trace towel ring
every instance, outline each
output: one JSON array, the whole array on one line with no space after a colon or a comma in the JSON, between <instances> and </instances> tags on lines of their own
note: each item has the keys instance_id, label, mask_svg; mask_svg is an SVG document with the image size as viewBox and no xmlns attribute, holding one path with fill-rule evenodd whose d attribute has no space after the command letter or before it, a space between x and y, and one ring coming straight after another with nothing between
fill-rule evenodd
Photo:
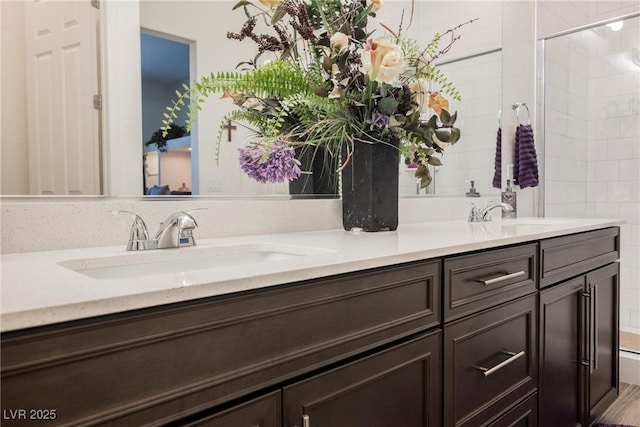
<instances>
[{"instance_id":1,"label":"towel ring","mask_svg":"<svg viewBox=\"0 0 640 427\"><path fill-rule=\"evenodd\" d=\"M530 111L526 103L522 102L523 103L517 103L517 102L512 104L512 109L515 110L516 116L519 124L523 124L522 123L519 116L520 108L522 106L524 106L527 112L527 124L530 124Z\"/></svg>"}]
</instances>

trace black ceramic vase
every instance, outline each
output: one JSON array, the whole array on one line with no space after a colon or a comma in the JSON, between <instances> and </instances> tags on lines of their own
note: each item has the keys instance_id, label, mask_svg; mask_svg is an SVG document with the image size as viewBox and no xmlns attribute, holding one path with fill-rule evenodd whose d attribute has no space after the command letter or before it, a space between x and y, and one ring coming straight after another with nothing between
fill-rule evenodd
<instances>
[{"instance_id":1,"label":"black ceramic vase","mask_svg":"<svg viewBox=\"0 0 640 427\"><path fill-rule=\"evenodd\" d=\"M398 140L387 143L365 143L357 142L353 144L353 152L342 172L342 194L343 226L345 230L382 231L396 230L398 225L398 196L399 162ZM343 160L347 152L343 149Z\"/></svg>"},{"instance_id":2,"label":"black ceramic vase","mask_svg":"<svg viewBox=\"0 0 640 427\"><path fill-rule=\"evenodd\" d=\"M289 183L289 192L293 195L311 195L336 196L339 194L338 187L338 174L336 171L336 161L332 155L322 146L312 147L314 148L304 147L296 148L296 157L301 163L301 169L306 172L297 179Z\"/></svg>"}]
</instances>

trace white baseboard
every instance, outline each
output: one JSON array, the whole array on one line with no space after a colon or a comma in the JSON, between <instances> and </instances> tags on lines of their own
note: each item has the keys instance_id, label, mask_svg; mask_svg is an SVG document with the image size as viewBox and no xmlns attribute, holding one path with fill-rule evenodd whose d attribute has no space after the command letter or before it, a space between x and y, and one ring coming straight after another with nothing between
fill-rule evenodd
<instances>
[{"instance_id":1,"label":"white baseboard","mask_svg":"<svg viewBox=\"0 0 640 427\"><path fill-rule=\"evenodd\" d=\"M620 371L619 378L620 382L631 384L640 385L640 355L633 353L621 350L619 354L619 365Z\"/></svg>"}]
</instances>

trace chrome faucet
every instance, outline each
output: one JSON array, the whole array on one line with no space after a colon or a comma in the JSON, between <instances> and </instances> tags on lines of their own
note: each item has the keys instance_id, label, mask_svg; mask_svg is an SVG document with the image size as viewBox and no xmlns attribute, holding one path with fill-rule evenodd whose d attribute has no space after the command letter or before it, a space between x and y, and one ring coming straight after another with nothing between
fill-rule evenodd
<instances>
[{"instance_id":1,"label":"chrome faucet","mask_svg":"<svg viewBox=\"0 0 640 427\"><path fill-rule=\"evenodd\" d=\"M186 246L195 246L195 241L191 232L198 226L195 220L188 212L177 212L170 215L160 226L154 238L157 243L157 249L174 248Z\"/></svg>"},{"instance_id":2,"label":"chrome faucet","mask_svg":"<svg viewBox=\"0 0 640 427\"><path fill-rule=\"evenodd\" d=\"M486 222L491 221L491 216L488 215L492 210L496 208L501 208L504 212L509 212L513 210L511 206L505 203L498 203L490 201L481 209L477 208L474 203L471 203L472 206L468 220L468 222Z\"/></svg>"},{"instance_id":3,"label":"chrome faucet","mask_svg":"<svg viewBox=\"0 0 640 427\"><path fill-rule=\"evenodd\" d=\"M171 248L175 248L196 245L193 235L193 230L197 227L197 223L190 213L182 211L171 214L166 220L161 223L159 228L153 239L150 239L146 225L141 217L133 212L122 210L112 210L111 213L115 215L122 214L129 215L133 218L133 222L128 242L126 248L127 251L149 250Z\"/></svg>"}]
</instances>

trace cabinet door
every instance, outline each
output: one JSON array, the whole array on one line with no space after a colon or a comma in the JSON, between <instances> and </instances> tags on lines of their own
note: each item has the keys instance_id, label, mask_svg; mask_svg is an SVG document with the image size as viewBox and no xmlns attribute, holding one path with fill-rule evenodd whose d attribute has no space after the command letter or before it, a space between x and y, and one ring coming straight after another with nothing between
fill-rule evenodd
<instances>
[{"instance_id":1,"label":"cabinet door","mask_svg":"<svg viewBox=\"0 0 640 427\"><path fill-rule=\"evenodd\" d=\"M444 326L444 427L467 427L484 425L536 390L538 382L537 371L537 295L531 295Z\"/></svg>"},{"instance_id":2,"label":"cabinet door","mask_svg":"<svg viewBox=\"0 0 640 427\"><path fill-rule=\"evenodd\" d=\"M586 298L583 294L585 279L583 275L577 278L540 292L539 359L540 388L539 393L541 426L573 427L583 421L581 414L583 413L581 397L583 388L581 346L583 309Z\"/></svg>"},{"instance_id":3,"label":"cabinet door","mask_svg":"<svg viewBox=\"0 0 640 427\"><path fill-rule=\"evenodd\" d=\"M618 339L619 321L619 263L614 263L587 274L586 279L587 290L591 296L591 313L588 320L587 350L589 355L589 383L587 401L589 412L588 425L600 416L616 398L619 390L618 381L619 374L618 355L619 343Z\"/></svg>"},{"instance_id":4,"label":"cabinet door","mask_svg":"<svg viewBox=\"0 0 640 427\"><path fill-rule=\"evenodd\" d=\"M241 404L237 405L213 415L191 420L185 420L178 423L184 427L206 426L209 427L281 427L281 393L277 391Z\"/></svg>"},{"instance_id":5,"label":"cabinet door","mask_svg":"<svg viewBox=\"0 0 640 427\"><path fill-rule=\"evenodd\" d=\"M284 388L283 394L285 427L382 427L397 426L408 427L441 426L441 331L436 331L382 351Z\"/></svg>"}]
</instances>

